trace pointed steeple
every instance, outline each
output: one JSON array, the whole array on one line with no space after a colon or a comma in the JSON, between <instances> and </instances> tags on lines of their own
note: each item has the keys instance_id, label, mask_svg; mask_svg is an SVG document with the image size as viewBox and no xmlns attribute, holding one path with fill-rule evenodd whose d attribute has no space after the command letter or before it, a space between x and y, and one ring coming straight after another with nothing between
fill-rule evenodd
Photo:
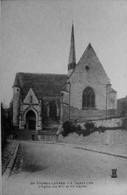
<instances>
[{"instance_id":1,"label":"pointed steeple","mask_svg":"<svg viewBox=\"0 0 127 195\"><path fill-rule=\"evenodd\" d=\"M68 70L69 74L72 72L76 65L76 59L75 50L75 46L74 31L74 26L72 22L72 25L71 37L70 50L69 59L68 66Z\"/></svg>"}]
</instances>

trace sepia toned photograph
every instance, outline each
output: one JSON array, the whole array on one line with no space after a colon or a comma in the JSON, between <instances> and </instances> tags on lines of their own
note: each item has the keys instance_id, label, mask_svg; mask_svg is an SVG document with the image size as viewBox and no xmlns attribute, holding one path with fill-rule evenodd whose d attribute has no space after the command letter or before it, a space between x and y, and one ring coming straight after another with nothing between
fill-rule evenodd
<instances>
[{"instance_id":1,"label":"sepia toned photograph","mask_svg":"<svg viewBox=\"0 0 127 195\"><path fill-rule=\"evenodd\" d=\"M1 0L1 63L0 67L1 103L1 194L6 195L106 195L127 195L127 0L7 0Z\"/></svg>"}]
</instances>

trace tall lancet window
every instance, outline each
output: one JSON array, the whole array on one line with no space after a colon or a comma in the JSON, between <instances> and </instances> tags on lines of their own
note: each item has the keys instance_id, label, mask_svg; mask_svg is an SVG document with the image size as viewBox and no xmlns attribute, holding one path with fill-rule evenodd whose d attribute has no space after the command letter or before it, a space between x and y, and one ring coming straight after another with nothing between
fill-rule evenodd
<instances>
[{"instance_id":1,"label":"tall lancet window","mask_svg":"<svg viewBox=\"0 0 127 195\"><path fill-rule=\"evenodd\" d=\"M82 107L85 108L94 108L95 106L95 94L92 88L88 87L83 91L82 100Z\"/></svg>"}]
</instances>

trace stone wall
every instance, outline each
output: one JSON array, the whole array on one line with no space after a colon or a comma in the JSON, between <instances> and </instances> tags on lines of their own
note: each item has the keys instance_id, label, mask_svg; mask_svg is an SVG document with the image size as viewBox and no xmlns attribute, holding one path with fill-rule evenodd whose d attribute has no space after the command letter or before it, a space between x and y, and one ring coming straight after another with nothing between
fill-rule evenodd
<instances>
[{"instance_id":1,"label":"stone wall","mask_svg":"<svg viewBox=\"0 0 127 195\"><path fill-rule=\"evenodd\" d=\"M127 115L127 96L124 98L118 99L117 102L117 111L119 116L122 116Z\"/></svg>"},{"instance_id":2,"label":"stone wall","mask_svg":"<svg viewBox=\"0 0 127 195\"><path fill-rule=\"evenodd\" d=\"M108 109L117 109L117 93L114 91L112 89L112 92L110 87L108 94L106 95L108 96L107 101L108 99L107 105Z\"/></svg>"},{"instance_id":3,"label":"stone wall","mask_svg":"<svg viewBox=\"0 0 127 195\"><path fill-rule=\"evenodd\" d=\"M100 151L102 150L102 151L104 150L108 152L109 152L109 149L112 154L113 152L113 151L117 154L127 154L126 145L127 141L127 131L123 131L123 130L118 129L116 130L108 130L104 132L100 133L101 132L97 131L93 133L88 136L79 135L75 133L72 133L65 137L64 137L61 135L59 135L58 140L62 142L62 141L68 143L73 143L81 144L81 146L85 146L87 148ZM108 150L105 149L107 148Z\"/></svg>"},{"instance_id":4,"label":"stone wall","mask_svg":"<svg viewBox=\"0 0 127 195\"><path fill-rule=\"evenodd\" d=\"M61 124L64 123L64 122L69 120L69 106L63 103L61 103L61 108L60 121Z\"/></svg>"},{"instance_id":5,"label":"stone wall","mask_svg":"<svg viewBox=\"0 0 127 195\"><path fill-rule=\"evenodd\" d=\"M127 117L122 117L120 118L112 118L106 119L96 120L92 120L92 121L95 125L95 127L99 127L112 128L122 128L127 129ZM80 128L85 129L84 124L86 123L77 123L82 127Z\"/></svg>"}]
</instances>

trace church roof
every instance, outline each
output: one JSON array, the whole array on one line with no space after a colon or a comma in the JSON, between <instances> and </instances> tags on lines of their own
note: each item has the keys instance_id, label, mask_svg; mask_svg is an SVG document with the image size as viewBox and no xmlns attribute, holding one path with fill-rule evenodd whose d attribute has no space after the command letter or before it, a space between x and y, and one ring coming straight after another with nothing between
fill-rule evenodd
<instances>
[{"instance_id":1,"label":"church roof","mask_svg":"<svg viewBox=\"0 0 127 195\"><path fill-rule=\"evenodd\" d=\"M123 102L127 102L127 96L123 98L120 98L116 101Z\"/></svg>"},{"instance_id":2,"label":"church roof","mask_svg":"<svg viewBox=\"0 0 127 195\"><path fill-rule=\"evenodd\" d=\"M88 64L95 69L95 66L97 70L98 68L100 72L100 75L104 76L106 79L107 77L107 81L110 81L102 65L91 44L92 43L89 43L86 49L81 57L78 62L75 68L71 74L70 73L70 77L71 77L79 65L82 64L86 65Z\"/></svg>"},{"instance_id":3,"label":"church roof","mask_svg":"<svg viewBox=\"0 0 127 195\"><path fill-rule=\"evenodd\" d=\"M95 56L97 60L99 60L91 44L92 43L89 43L86 49L80 59L78 63L79 64L81 60L82 62L82 58L83 60L84 58L89 60L91 57Z\"/></svg>"},{"instance_id":4,"label":"church roof","mask_svg":"<svg viewBox=\"0 0 127 195\"><path fill-rule=\"evenodd\" d=\"M68 77L67 75L61 74L47 74L29 73L25 73L19 72L21 73L17 73L16 76L13 87L20 87L21 91L21 95L23 100L24 99L28 92L30 88L32 88L35 94L39 100L43 98L44 97L53 97L58 96L64 85Z\"/></svg>"}]
</instances>

